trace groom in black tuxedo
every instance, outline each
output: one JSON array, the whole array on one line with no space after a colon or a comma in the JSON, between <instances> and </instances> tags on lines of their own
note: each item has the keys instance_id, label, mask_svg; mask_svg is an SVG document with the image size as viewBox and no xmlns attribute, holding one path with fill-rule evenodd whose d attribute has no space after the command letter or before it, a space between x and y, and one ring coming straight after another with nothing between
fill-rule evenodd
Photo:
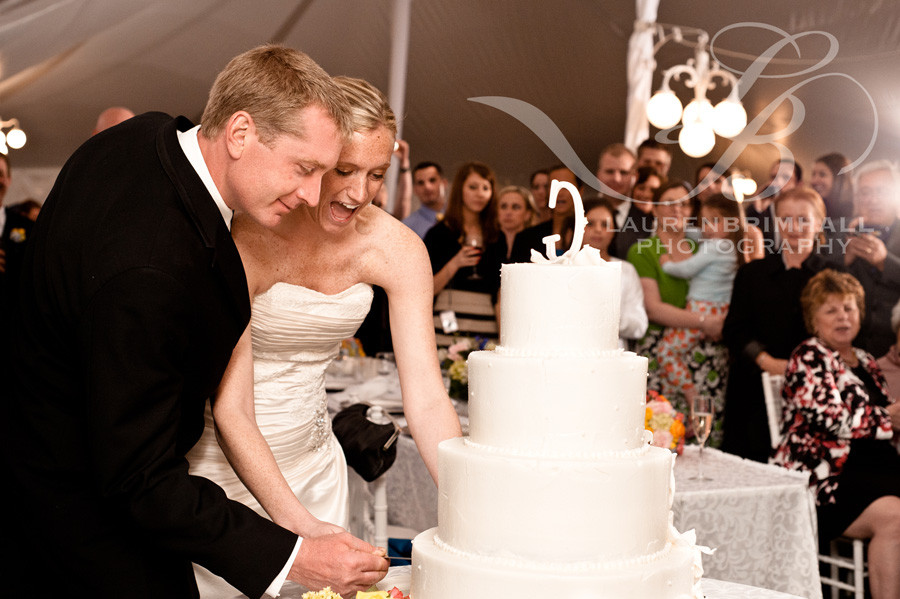
<instances>
[{"instance_id":1,"label":"groom in black tuxedo","mask_svg":"<svg viewBox=\"0 0 900 599\"><path fill-rule=\"evenodd\" d=\"M236 57L216 79L199 130L183 117L175 119L159 113L145 113L89 139L67 162L48 198L28 246L12 334L17 350L4 376L2 448L9 504L2 512L3 588L14 596L74 595L101 598L179 599L198 596L191 561L203 565L251 597L278 593L285 577L315 588L331 583L344 592L368 587L387 571L387 561L373 554L374 548L346 534L302 539L232 500L209 480L189 475L185 454L201 435L205 400L213 395L234 346L249 321L250 305L242 262L228 231L232 211L243 211L265 226L276 226L283 215L303 203L317 205L321 176L335 165L348 128L347 106L327 74L304 54L277 46L263 46Z\"/></svg>"}]
</instances>

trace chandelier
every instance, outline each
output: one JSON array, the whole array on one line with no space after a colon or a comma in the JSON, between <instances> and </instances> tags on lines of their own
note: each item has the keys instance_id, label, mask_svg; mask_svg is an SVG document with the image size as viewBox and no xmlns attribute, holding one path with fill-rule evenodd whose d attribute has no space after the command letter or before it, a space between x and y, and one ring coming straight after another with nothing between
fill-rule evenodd
<instances>
[{"instance_id":1,"label":"chandelier","mask_svg":"<svg viewBox=\"0 0 900 599\"><path fill-rule=\"evenodd\" d=\"M0 153L4 154L8 154L9 148L16 149L22 148L26 142L26 135L23 130L19 127L19 123L17 119L4 120L0 119Z\"/></svg>"},{"instance_id":2,"label":"chandelier","mask_svg":"<svg viewBox=\"0 0 900 599\"><path fill-rule=\"evenodd\" d=\"M737 135L746 127L747 116L738 95L738 80L733 74L721 68L717 61L711 61L708 51L708 34L701 30L690 30L697 38L694 57L684 64L674 66L664 71L661 87L650 99L647 105L647 117L651 124L662 130L672 129L681 123L681 129L678 136L678 143L684 153L692 157L703 157L714 148L716 134L729 139ZM683 109L681 101L669 86L673 80L680 80L686 88L693 89L694 97ZM727 97L714 106L707 97L707 92L717 88L716 78L731 87ZM662 36L654 51L670 39L684 44L682 28L675 27L668 36Z\"/></svg>"}]
</instances>

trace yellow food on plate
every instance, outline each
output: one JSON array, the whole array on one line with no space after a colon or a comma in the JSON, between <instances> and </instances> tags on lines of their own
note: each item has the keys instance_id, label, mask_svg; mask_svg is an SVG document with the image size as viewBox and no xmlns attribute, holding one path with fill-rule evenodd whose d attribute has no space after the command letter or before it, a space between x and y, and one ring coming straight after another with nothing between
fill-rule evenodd
<instances>
[{"instance_id":1,"label":"yellow food on plate","mask_svg":"<svg viewBox=\"0 0 900 599\"><path fill-rule=\"evenodd\" d=\"M374 591L368 592L358 591L355 599L387 599L390 597L386 591Z\"/></svg>"},{"instance_id":2,"label":"yellow food on plate","mask_svg":"<svg viewBox=\"0 0 900 599\"><path fill-rule=\"evenodd\" d=\"M307 592L302 595L302 599L342 599L342 597L336 593L331 590L329 586L319 591L313 591Z\"/></svg>"}]
</instances>

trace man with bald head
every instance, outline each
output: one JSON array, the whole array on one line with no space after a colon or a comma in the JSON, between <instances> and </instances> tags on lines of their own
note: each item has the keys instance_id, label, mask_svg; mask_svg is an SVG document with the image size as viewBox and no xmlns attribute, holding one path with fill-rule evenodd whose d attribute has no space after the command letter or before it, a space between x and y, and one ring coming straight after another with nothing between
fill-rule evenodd
<instances>
[{"instance_id":1,"label":"man with bald head","mask_svg":"<svg viewBox=\"0 0 900 599\"><path fill-rule=\"evenodd\" d=\"M127 120L135 116L134 112L127 108L118 106L108 108L100 114L92 134L93 135Z\"/></svg>"}]
</instances>

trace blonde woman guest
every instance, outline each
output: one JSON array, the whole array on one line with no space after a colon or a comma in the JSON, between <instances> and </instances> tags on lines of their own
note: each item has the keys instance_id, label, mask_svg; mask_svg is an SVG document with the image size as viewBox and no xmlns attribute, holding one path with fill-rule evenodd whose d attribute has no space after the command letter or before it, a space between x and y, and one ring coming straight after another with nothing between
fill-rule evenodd
<instances>
[{"instance_id":1,"label":"blonde woman guest","mask_svg":"<svg viewBox=\"0 0 900 599\"><path fill-rule=\"evenodd\" d=\"M498 243L502 244L504 262L509 259L515 238L517 233L537 223L539 215L537 207L531 193L522 186L506 186L498 192L497 215L498 226L501 233L498 237Z\"/></svg>"},{"instance_id":2,"label":"blonde woman guest","mask_svg":"<svg viewBox=\"0 0 900 599\"><path fill-rule=\"evenodd\" d=\"M437 359L432 318L432 282L426 250L416 234L391 215L371 205L389 167L396 127L393 114L382 93L360 79L334 78L352 106L354 133L341 151L336 167L324 176L319 203L295 209L270 231L245 218L235 218L232 231L244 264L253 305L252 321L235 349L200 442L189 456L192 472L215 479L229 495L305 538L342 532L348 521L346 463L327 416L324 371L339 351L340 341L353 334L368 310L374 284L386 290L391 312L391 326L405 412L411 432L430 474L437 480L437 445L442 440L461 435L458 419L444 388ZM348 572L336 563L332 567L332 579L321 584L361 590L346 582Z\"/></svg>"},{"instance_id":3,"label":"blonde woman guest","mask_svg":"<svg viewBox=\"0 0 900 599\"><path fill-rule=\"evenodd\" d=\"M782 241L776 253L748 263L738 269L722 335L731 358L726 393L722 450L764 463L768 460L771 449L761 377L762 370L777 375L783 374L792 350L807 336L799 302L802 289L812 277L827 266L828 262L816 252L825 216L824 205L820 196L810 188L798 187L779 195L774 206Z\"/></svg>"},{"instance_id":4,"label":"blonde woman guest","mask_svg":"<svg viewBox=\"0 0 900 599\"><path fill-rule=\"evenodd\" d=\"M868 539L868 573L872 599L896 599L900 594L900 458L889 442L893 434L900 432L900 405L889 398L885 380L872 355L853 346L864 310L864 292L860 283L851 275L826 269L811 278L800 297L806 329L813 335L794 350L788 362L783 393L785 401L783 439L774 457L774 463L808 473L816 496L819 538L825 541L843 535L853 538Z\"/></svg>"}]
</instances>

